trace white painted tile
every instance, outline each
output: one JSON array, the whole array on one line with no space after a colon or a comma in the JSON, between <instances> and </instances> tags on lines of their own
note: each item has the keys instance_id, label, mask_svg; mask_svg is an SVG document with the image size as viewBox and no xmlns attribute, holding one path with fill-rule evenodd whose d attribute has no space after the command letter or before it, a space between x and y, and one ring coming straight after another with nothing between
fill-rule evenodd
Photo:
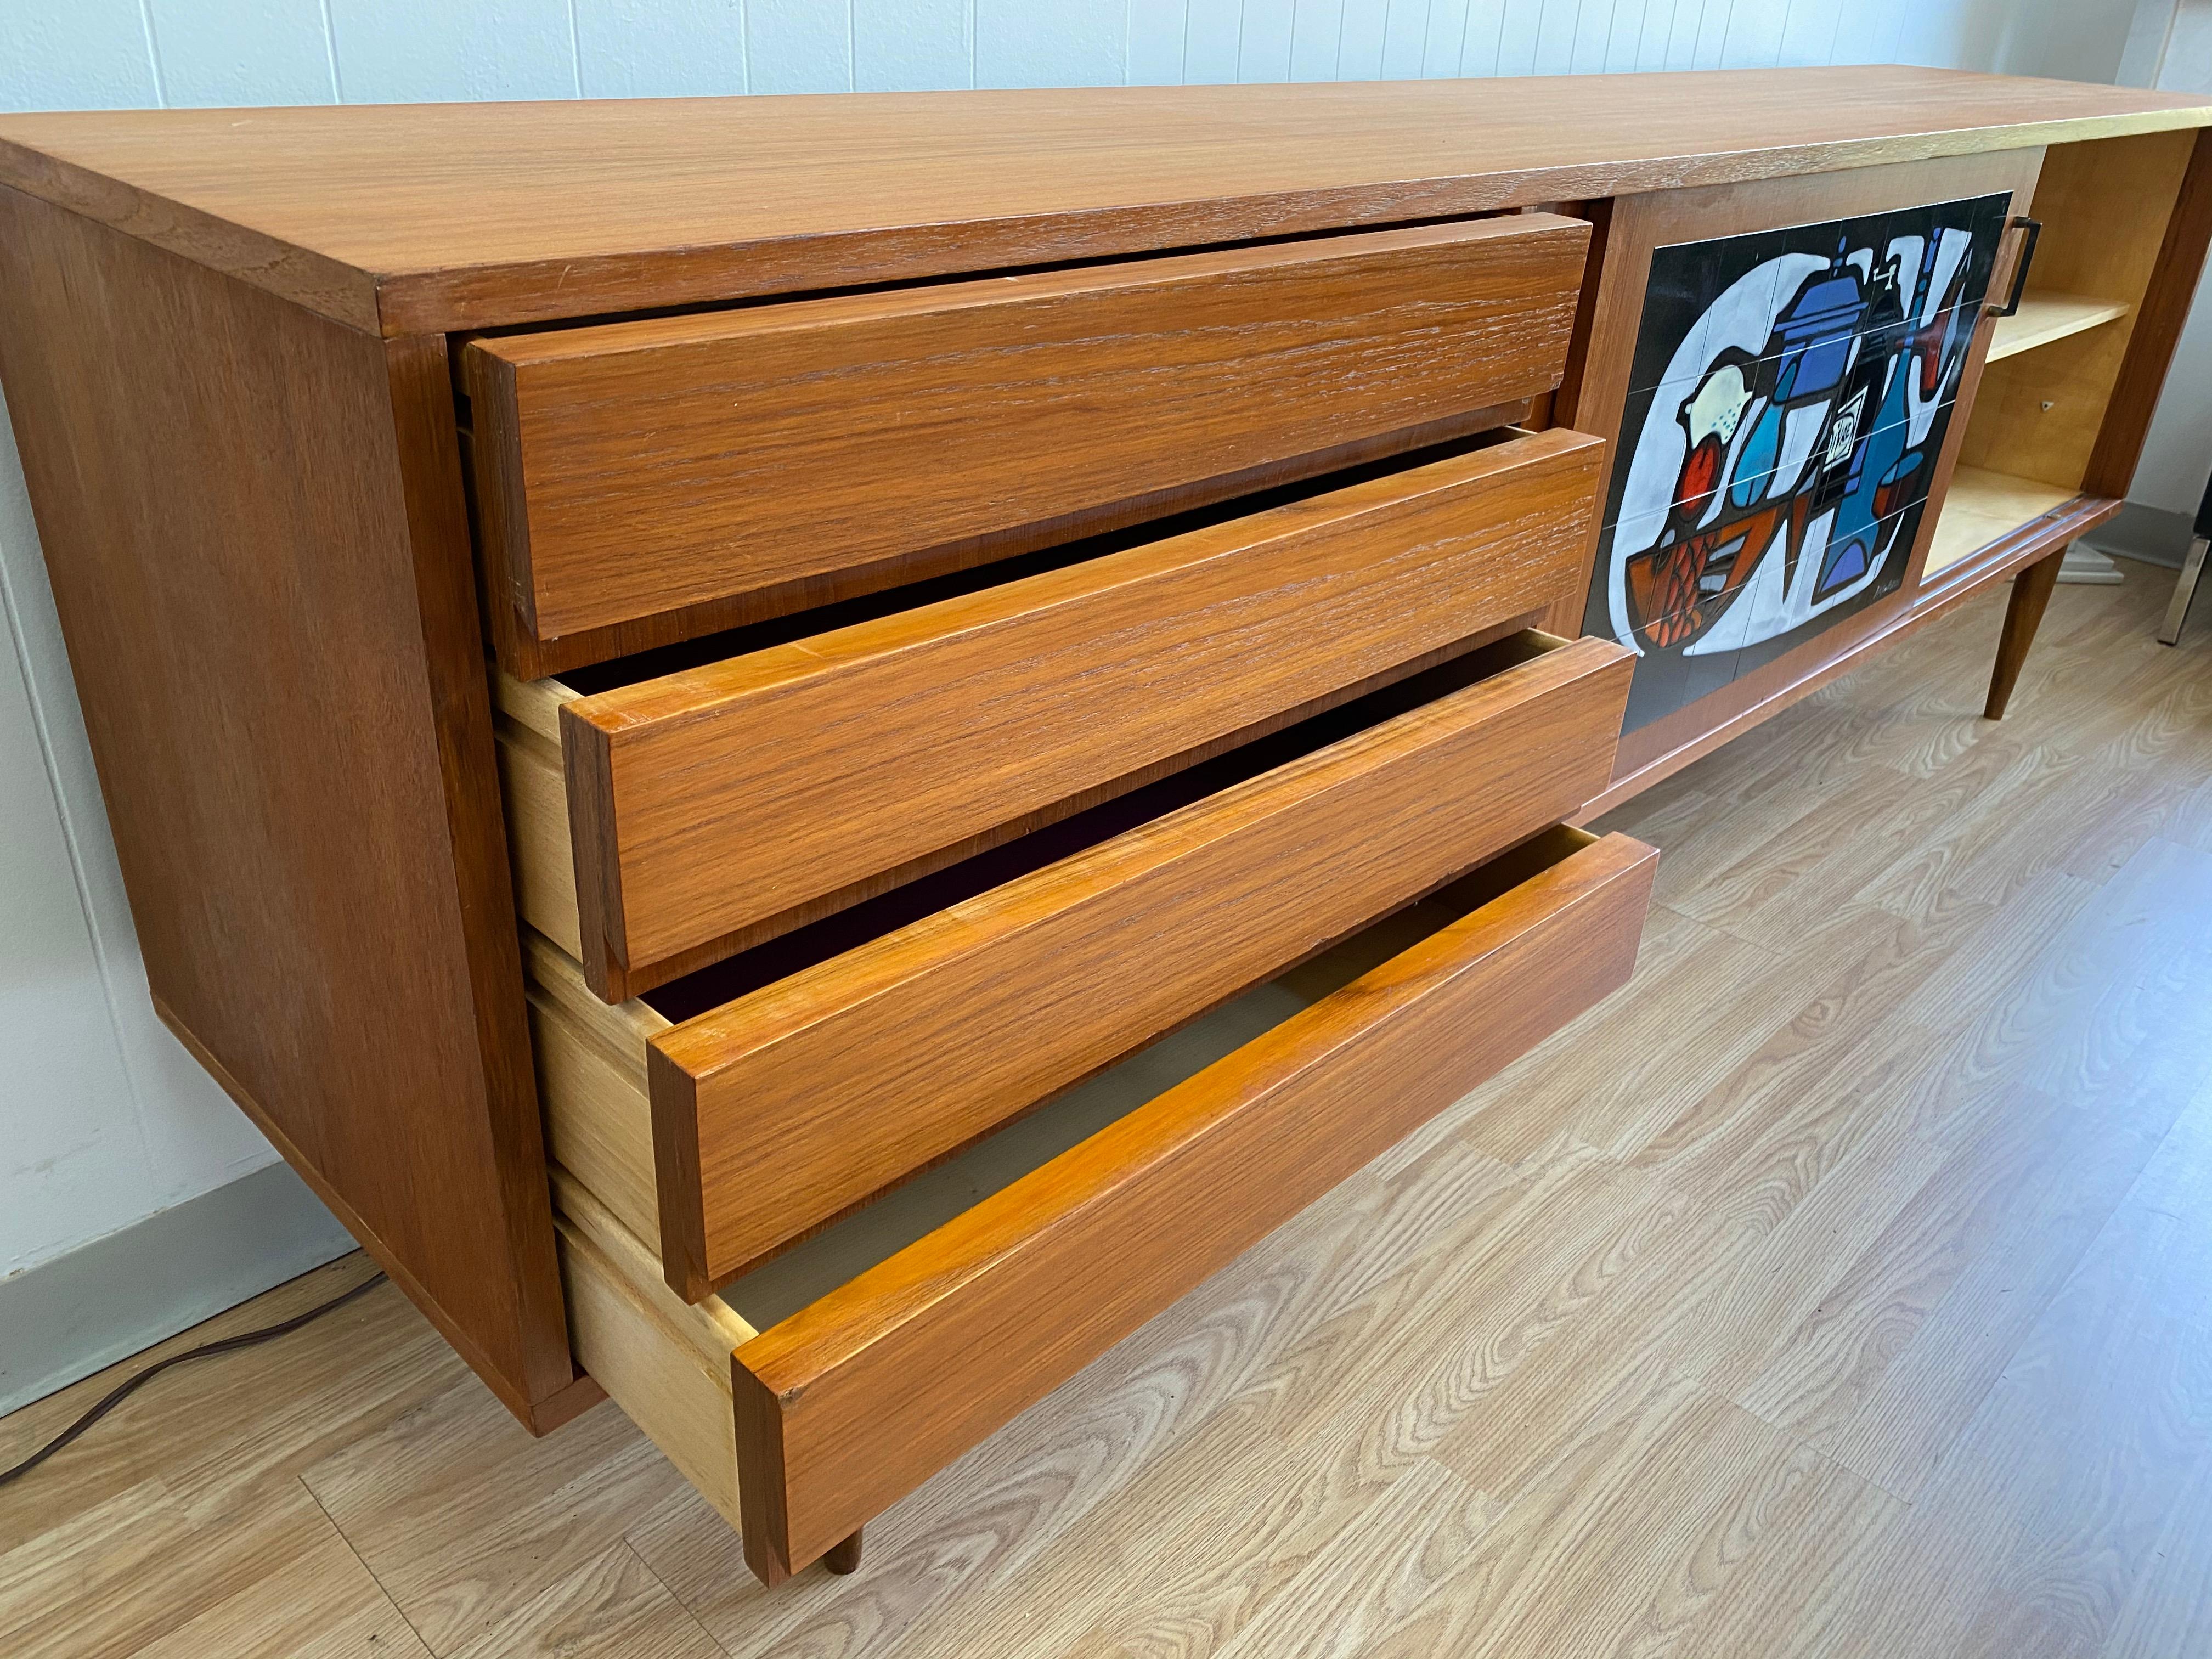
<instances>
[{"instance_id":1,"label":"white painted tile","mask_svg":"<svg viewBox=\"0 0 2212 1659\"><path fill-rule=\"evenodd\" d=\"M340 84L347 102L380 102L557 99L575 95L575 67L567 0L328 0Z\"/></svg>"},{"instance_id":2,"label":"white painted tile","mask_svg":"<svg viewBox=\"0 0 2212 1659\"><path fill-rule=\"evenodd\" d=\"M1116 84L1123 81L1126 24L1123 0L1054 0L1047 6L1029 0L975 0L978 84L1013 88L1042 88Z\"/></svg>"},{"instance_id":3,"label":"white painted tile","mask_svg":"<svg viewBox=\"0 0 2212 1659\"><path fill-rule=\"evenodd\" d=\"M747 58L750 90L764 94L848 91L854 86L848 0L747 0Z\"/></svg>"},{"instance_id":4,"label":"white painted tile","mask_svg":"<svg viewBox=\"0 0 2212 1659\"><path fill-rule=\"evenodd\" d=\"M1573 54L1579 27L1579 9L1575 0L1544 0L1537 28L1532 72L1540 75L1567 74L1572 69Z\"/></svg>"},{"instance_id":5,"label":"white painted tile","mask_svg":"<svg viewBox=\"0 0 2212 1659\"><path fill-rule=\"evenodd\" d=\"M173 107L336 102L331 58L319 0L226 0L217 6L203 0L148 0L148 10L166 101Z\"/></svg>"},{"instance_id":6,"label":"white painted tile","mask_svg":"<svg viewBox=\"0 0 2212 1659\"><path fill-rule=\"evenodd\" d=\"M1468 16L1468 0L1430 0L1420 61L1420 74L1426 78L1454 78L1460 75Z\"/></svg>"},{"instance_id":7,"label":"white painted tile","mask_svg":"<svg viewBox=\"0 0 2212 1659\"><path fill-rule=\"evenodd\" d=\"M1691 68L1709 69L1721 67L1733 10L1731 0L1703 0Z\"/></svg>"},{"instance_id":8,"label":"white painted tile","mask_svg":"<svg viewBox=\"0 0 2212 1659\"><path fill-rule=\"evenodd\" d=\"M1185 83L1194 85L1229 83L1237 81L1243 9L1242 0L1189 0L1185 30L1182 74Z\"/></svg>"},{"instance_id":9,"label":"white painted tile","mask_svg":"<svg viewBox=\"0 0 2212 1659\"><path fill-rule=\"evenodd\" d=\"M1687 70L1696 66L1696 50L1705 10L1716 3L1724 7L1727 0L1676 0L1674 14L1671 21L1664 68L1670 70Z\"/></svg>"},{"instance_id":10,"label":"white painted tile","mask_svg":"<svg viewBox=\"0 0 2212 1659\"><path fill-rule=\"evenodd\" d=\"M1370 81L1382 78L1388 6L1388 0L1345 0L1340 43L1338 78L1348 81Z\"/></svg>"},{"instance_id":11,"label":"white painted tile","mask_svg":"<svg viewBox=\"0 0 2212 1659\"><path fill-rule=\"evenodd\" d=\"M1871 9L1871 0L1792 0L1779 37L1777 62L1789 65L1825 64L1835 61L1834 52L1844 10Z\"/></svg>"},{"instance_id":12,"label":"white painted tile","mask_svg":"<svg viewBox=\"0 0 2212 1659\"><path fill-rule=\"evenodd\" d=\"M1544 37L1543 26L1547 0L1506 0L1501 20L1496 73L1502 76L1518 76L1539 72L1537 66Z\"/></svg>"},{"instance_id":13,"label":"white painted tile","mask_svg":"<svg viewBox=\"0 0 2212 1659\"><path fill-rule=\"evenodd\" d=\"M744 0L574 0L581 88L586 97L641 97L733 94L747 90Z\"/></svg>"},{"instance_id":14,"label":"white painted tile","mask_svg":"<svg viewBox=\"0 0 2212 1659\"><path fill-rule=\"evenodd\" d=\"M1280 82L1290 79L1290 64L1296 0L1243 0L1237 78L1247 82Z\"/></svg>"},{"instance_id":15,"label":"white painted tile","mask_svg":"<svg viewBox=\"0 0 2212 1659\"><path fill-rule=\"evenodd\" d=\"M1130 84L1170 85L1182 83L1184 48L1188 9L1187 0L1128 0L1126 31L1127 79Z\"/></svg>"},{"instance_id":16,"label":"white painted tile","mask_svg":"<svg viewBox=\"0 0 2212 1659\"><path fill-rule=\"evenodd\" d=\"M860 90L933 90L963 88L969 84L971 61L967 33L966 0L852 0L855 82Z\"/></svg>"},{"instance_id":17,"label":"white painted tile","mask_svg":"<svg viewBox=\"0 0 2212 1659\"><path fill-rule=\"evenodd\" d=\"M0 108L23 110L154 106L161 102L143 15L137 0L7 0L3 22L0 22Z\"/></svg>"},{"instance_id":18,"label":"white painted tile","mask_svg":"<svg viewBox=\"0 0 2212 1659\"><path fill-rule=\"evenodd\" d=\"M1647 9L1665 9L1665 0L1614 0L1607 33L1603 68L1607 73L1632 73L1637 68Z\"/></svg>"},{"instance_id":19,"label":"white painted tile","mask_svg":"<svg viewBox=\"0 0 2212 1659\"><path fill-rule=\"evenodd\" d=\"M1731 8L1722 52L1721 66L1728 68L1769 68L1777 64L1790 11L1789 0L1735 0Z\"/></svg>"},{"instance_id":20,"label":"white painted tile","mask_svg":"<svg viewBox=\"0 0 2212 1659\"><path fill-rule=\"evenodd\" d=\"M1293 14L1290 79L1299 82L1328 81L1339 78L1339 53L1346 3L1358 3L1359 0L1297 0Z\"/></svg>"},{"instance_id":21,"label":"white painted tile","mask_svg":"<svg viewBox=\"0 0 2212 1659\"><path fill-rule=\"evenodd\" d=\"M1507 0L1470 0L1464 23L1459 73L1470 77L1491 76L1498 73L1498 58L1508 6Z\"/></svg>"},{"instance_id":22,"label":"white painted tile","mask_svg":"<svg viewBox=\"0 0 2212 1659\"><path fill-rule=\"evenodd\" d=\"M1600 74L1607 70L1614 20L1619 4L1632 3L1634 0L1577 0L1574 11L1572 41L1569 61L1570 71L1578 74Z\"/></svg>"},{"instance_id":23,"label":"white painted tile","mask_svg":"<svg viewBox=\"0 0 2212 1659\"><path fill-rule=\"evenodd\" d=\"M1417 79L1421 74L1431 0L1390 0L1385 9L1382 75L1388 79Z\"/></svg>"}]
</instances>

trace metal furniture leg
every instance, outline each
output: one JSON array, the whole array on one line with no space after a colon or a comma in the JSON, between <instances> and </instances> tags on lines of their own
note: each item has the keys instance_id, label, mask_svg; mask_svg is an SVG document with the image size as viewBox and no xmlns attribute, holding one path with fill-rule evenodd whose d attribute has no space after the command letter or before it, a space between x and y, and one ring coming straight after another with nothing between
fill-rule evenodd
<instances>
[{"instance_id":1,"label":"metal furniture leg","mask_svg":"<svg viewBox=\"0 0 2212 1659\"><path fill-rule=\"evenodd\" d=\"M2212 479L2209 481L2193 526L2193 538L2183 563L2181 573L2158 637L2161 643L2170 646L2177 644L2206 560L2208 542L2212 540Z\"/></svg>"},{"instance_id":2,"label":"metal furniture leg","mask_svg":"<svg viewBox=\"0 0 2212 1659\"><path fill-rule=\"evenodd\" d=\"M2161 643L2170 646L2177 644L2206 560L2208 547L2208 538L2201 534L2192 538L2158 637Z\"/></svg>"}]
</instances>

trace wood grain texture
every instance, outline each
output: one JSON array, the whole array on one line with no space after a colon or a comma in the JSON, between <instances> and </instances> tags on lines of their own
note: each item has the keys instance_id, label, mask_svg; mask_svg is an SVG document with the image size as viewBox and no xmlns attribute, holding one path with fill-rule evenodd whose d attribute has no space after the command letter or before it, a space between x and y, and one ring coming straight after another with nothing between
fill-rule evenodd
<instances>
[{"instance_id":1,"label":"wood grain texture","mask_svg":"<svg viewBox=\"0 0 2212 1659\"><path fill-rule=\"evenodd\" d=\"M775 623L841 603L877 601L923 581L961 578L980 568L1026 554L1064 552L1092 538L1122 538L1185 514L1202 515L1237 501L1526 423L1535 400L1521 400L1463 410L1419 426L1296 455L1114 502L863 566L847 566L801 580L541 641L526 629L515 604L495 605L488 615L494 650L506 673L530 682L754 625ZM495 498L479 504L496 542L502 508Z\"/></svg>"},{"instance_id":2,"label":"wood grain texture","mask_svg":"<svg viewBox=\"0 0 2212 1659\"><path fill-rule=\"evenodd\" d=\"M507 1406L527 1421L572 1385L551 1240L503 833L488 791L493 750L442 343L362 336L131 239L9 191L0 198L0 283L11 296L0 336L0 368L156 1008L432 1315Z\"/></svg>"},{"instance_id":3,"label":"wood grain texture","mask_svg":"<svg viewBox=\"0 0 2212 1659\"><path fill-rule=\"evenodd\" d=\"M1984 709L1984 719L2002 720L2039 625L2065 550L2061 546L2018 572L2014 576Z\"/></svg>"},{"instance_id":4,"label":"wood grain texture","mask_svg":"<svg viewBox=\"0 0 2212 1659\"><path fill-rule=\"evenodd\" d=\"M1508 619L1261 720L989 828L633 972L601 950L593 978L603 998L654 994L693 973L914 884L971 859L1232 754L1267 737L1478 652L1530 626L1534 613ZM507 798L515 858L561 859L569 872L563 888L547 870L537 882L518 873L520 900L525 921L556 939L580 934L564 761L560 796L549 790L521 791ZM520 757L509 751L517 732L513 721L497 722L504 767ZM501 675L502 686L517 684Z\"/></svg>"},{"instance_id":5,"label":"wood grain texture","mask_svg":"<svg viewBox=\"0 0 2212 1659\"><path fill-rule=\"evenodd\" d=\"M492 591L519 608L518 630L539 641L923 554L1536 395L1558 381L1587 243L1587 226L1551 215L1518 216L544 332L483 337L465 349Z\"/></svg>"},{"instance_id":6,"label":"wood grain texture","mask_svg":"<svg viewBox=\"0 0 2212 1659\"><path fill-rule=\"evenodd\" d=\"M2167 584L2133 565L2122 586L2058 586L2006 723L1979 718L2002 601L1989 592L1905 641L1876 674L1845 678L1647 793L1608 823L1665 848L1658 885L1677 901L1722 880L1711 921L1655 908L1633 981L1282 1227L872 1522L860 1572L760 1587L728 1522L609 1404L544 1440L515 1428L406 1299L387 1288L279 1342L168 1374L32 1479L0 1492L0 1646L64 1658L288 1659L374 1632L413 1653L330 1539L376 1565L379 1591L442 1653L1014 1659L1135 1650L1170 1659L1323 1650L1504 1659L1623 1652L1732 1659L2090 1653L2100 1659L2193 1659L2212 1615L2212 1469L2203 1318L2212 1281L2212 1098L2202 1088L2212 915L2212 633L2154 642ZM0 1463L18 1457L158 1354L303 1311L368 1270L352 1257L0 1422ZM1762 921L1840 865L1856 885L1811 933ZM1902 785L1953 805L1868 853ZM1827 1451L1741 1407L1802 1401Z\"/></svg>"},{"instance_id":7,"label":"wood grain texture","mask_svg":"<svg viewBox=\"0 0 2212 1659\"><path fill-rule=\"evenodd\" d=\"M590 990L574 961L541 935L526 929L524 937L532 1026L549 1152L556 1164L586 1186L631 1233L657 1242L661 1232L647 1065L648 1042L671 1024L641 1000L610 1006Z\"/></svg>"},{"instance_id":8,"label":"wood grain texture","mask_svg":"<svg viewBox=\"0 0 2212 1659\"><path fill-rule=\"evenodd\" d=\"M621 1407L677 1465L685 1478L734 1528L741 1523L728 1357L755 1332L717 1302L702 1310L678 1304L654 1285L656 1264L632 1235L606 1216L587 1189L556 1171L560 1255L574 1346L579 1358Z\"/></svg>"},{"instance_id":9,"label":"wood grain texture","mask_svg":"<svg viewBox=\"0 0 2212 1659\"><path fill-rule=\"evenodd\" d=\"M654 307L1486 211L2212 122L2202 98L1895 65L1641 76L622 101L10 115L0 121L0 179L363 326L428 332Z\"/></svg>"},{"instance_id":10,"label":"wood grain texture","mask_svg":"<svg viewBox=\"0 0 2212 1659\"><path fill-rule=\"evenodd\" d=\"M2031 291L2023 295L2016 313L1997 319L1987 360L1995 362L2128 316L2132 307L2126 302L2066 294Z\"/></svg>"},{"instance_id":11,"label":"wood grain texture","mask_svg":"<svg viewBox=\"0 0 2212 1659\"><path fill-rule=\"evenodd\" d=\"M958 910L995 889L1417 706L1495 673L1543 648L1535 636L1499 637L1434 664L1421 661L1322 702L1337 716L1316 725L1311 712L1298 711L1222 740L1212 754L1181 757L1158 775L1038 827L1015 827L970 858L947 864L939 875L887 890L788 936L777 935L728 962L652 994L678 1019L692 1018L939 912ZM672 1019L644 998L611 1005L591 988L579 963L534 929L524 929L532 1029L549 1147L637 1236L659 1241L662 1234L647 1071L647 1045ZM1382 706L1347 707L1387 690Z\"/></svg>"},{"instance_id":12,"label":"wood grain texture","mask_svg":"<svg viewBox=\"0 0 2212 1659\"><path fill-rule=\"evenodd\" d=\"M1990 365L1973 398L1961 464L2034 478L2065 489L2087 489L2088 465L2109 416L2118 419L2104 476L2113 482L2090 493L2124 495L2149 416L2141 410L2118 406L2114 398L2125 362L2135 356L2138 386L2148 385L2151 404L2179 330L2172 290L2192 295L2212 217L2173 218L2197 139L2189 132L2172 132L2055 148L2047 153L2032 211L2044 224L2029 276L2034 286L2124 304L2130 313L2105 326L2048 343L2033 353ZM2133 343L2152 283L2168 263L2167 299L2139 352ZM2124 451L2125 466L2112 469Z\"/></svg>"},{"instance_id":13,"label":"wood grain texture","mask_svg":"<svg viewBox=\"0 0 2212 1659\"><path fill-rule=\"evenodd\" d=\"M2137 306L2127 345L2082 480L2086 493L2123 497L2130 489L2166 374L2201 278L2212 235L2212 143L2199 129L2147 284Z\"/></svg>"},{"instance_id":14,"label":"wood grain texture","mask_svg":"<svg viewBox=\"0 0 2212 1659\"><path fill-rule=\"evenodd\" d=\"M1546 849L1557 862L1163 1096L737 1351L734 1376L747 1559L769 1583L809 1562L1361 1164L1624 980L1632 970L1656 854L1624 836L1592 844L1586 837Z\"/></svg>"},{"instance_id":15,"label":"wood grain texture","mask_svg":"<svg viewBox=\"0 0 2212 1659\"><path fill-rule=\"evenodd\" d=\"M649 1056L662 1238L672 1285L694 1297L765 1254L1128 1052L1574 811L1607 781L1632 659L1609 641L1565 645L677 1026L651 1039Z\"/></svg>"},{"instance_id":16,"label":"wood grain texture","mask_svg":"<svg viewBox=\"0 0 2212 1659\"><path fill-rule=\"evenodd\" d=\"M1919 583L1925 584L1944 571L2049 514L2070 509L2080 493L2070 489L1962 465L1952 473L1924 557Z\"/></svg>"},{"instance_id":17,"label":"wood grain texture","mask_svg":"<svg viewBox=\"0 0 2212 1659\"><path fill-rule=\"evenodd\" d=\"M1575 584L1601 446L1574 433L1540 434L917 609L563 704L561 714L586 969L604 991L635 990L733 947L750 926L1384 672L1541 607Z\"/></svg>"}]
</instances>

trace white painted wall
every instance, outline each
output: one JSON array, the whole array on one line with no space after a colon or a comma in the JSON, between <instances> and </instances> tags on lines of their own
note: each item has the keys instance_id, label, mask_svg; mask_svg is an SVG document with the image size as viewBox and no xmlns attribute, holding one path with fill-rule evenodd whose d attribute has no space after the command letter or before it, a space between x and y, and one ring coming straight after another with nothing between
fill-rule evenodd
<instances>
[{"instance_id":1,"label":"white painted wall","mask_svg":"<svg viewBox=\"0 0 2212 1659\"><path fill-rule=\"evenodd\" d=\"M2208 270L2176 352L2130 495L2131 503L2168 513L2195 514L2212 470L2212 270ZM2212 93L2212 0L2141 0L2118 78L2123 83L2199 94ZM2166 550L2179 552L2179 539Z\"/></svg>"},{"instance_id":2,"label":"white painted wall","mask_svg":"<svg viewBox=\"0 0 2212 1659\"><path fill-rule=\"evenodd\" d=\"M2087 79L2112 79L2135 21L2136 0L0 0L0 109L438 100L1491 75L1899 60ZM13 450L0 447L0 579L13 662L0 668L0 1276L33 1266L246 1172L274 1155L154 1021Z\"/></svg>"}]
</instances>

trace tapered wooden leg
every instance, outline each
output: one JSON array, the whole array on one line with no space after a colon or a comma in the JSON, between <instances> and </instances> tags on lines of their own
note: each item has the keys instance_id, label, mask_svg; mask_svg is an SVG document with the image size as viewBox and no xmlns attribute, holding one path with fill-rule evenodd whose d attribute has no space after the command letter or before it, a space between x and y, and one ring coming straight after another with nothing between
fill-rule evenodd
<instances>
[{"instance_id":1,"label":"tapered wooden leg","mask_svg":"<svg viewBox=\"0 0 2212 1659\"><path fill-rule=\"evenodd\" d=\"M862 1547L862 1531L857 1528L854 1533L830 1549L823 1558L825 1565L830 1572L842 1575L853 1573L860 1564Z\"/></svg>"},{"instance_id":2,"label":"tapered wooden leg","mask_svg":"<svg viewBox=\"0 0 2212 1659\"><path fill-rule=\"evenodd\" d=\"M2021 570L2014 577L1984 714L1990 720L2001 720L2032 645L2058 574L2064 551L2063 547L2050 553L2045 558Z\"/></svg>"}]
</instances>

